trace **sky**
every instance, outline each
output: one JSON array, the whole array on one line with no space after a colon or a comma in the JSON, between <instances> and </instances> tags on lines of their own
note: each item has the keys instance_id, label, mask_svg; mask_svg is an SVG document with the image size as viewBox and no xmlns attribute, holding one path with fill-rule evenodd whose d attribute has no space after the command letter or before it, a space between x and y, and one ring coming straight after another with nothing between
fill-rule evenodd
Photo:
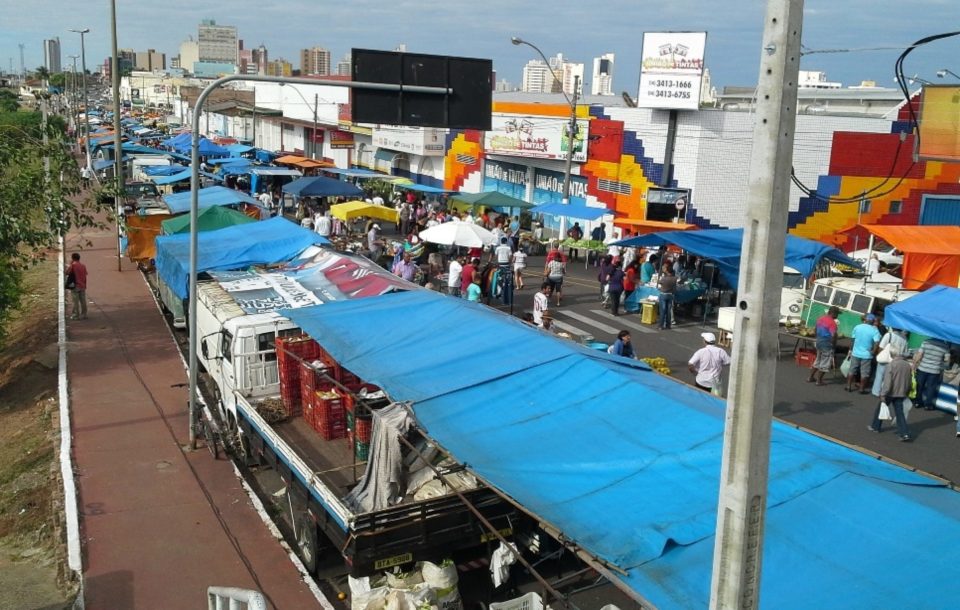
<instances>
[{"instance_id":1,"label":"sky","mask_svg":"<svg viewBox=\"0 0 960 610\"><path fill-rule=\"evenodd\" d=\"M235 0L225 1L165 0L159 3L117 0L119 47L141 51L152 48L175 57L181 41L196 35L200 19L213 18L218 24L235 25L247 48L266 44L271 59L283 57L299 68L299 48L322 46L330 50L334 63L353 47L390 50L405 42L408 51L493 59L498 78L519 85L523 64L537 56L530 47L510 45L510 36L518 36L535 44L549 57L561 51L569 60L585 63L585 80L590 80L593 58L609 52L615 53L614 90L636 95L643 32L667 31L707 31L706 63L715 86L753 86L757 81L765 3L758 0L728 0L710 3L681 0L659 3L637 0L554 0L548 3L519 0L446 0L442 3L408 0L357 0L334 2L327 0ZM897 48L836 53L804 53L800 69L825 71L829 80L849 86L871 79L879 86L894 87L894 62L902 49L924 36L960 29L960 1L949 0L807 0L801 38L807 50ZM80 53L79 35L68 30L87 28L87 63L90 70L110 55L110 1L0 0L0 69L19 71L19 42L24 44L25 67L32 70L43 63L42 40L60 36L64 68L72 63L66 56ZM935 76L944 67L960 75L960 36L916 49L906 61L905 75L942 83L959 80Z\"/></svg>"}]
</instances>

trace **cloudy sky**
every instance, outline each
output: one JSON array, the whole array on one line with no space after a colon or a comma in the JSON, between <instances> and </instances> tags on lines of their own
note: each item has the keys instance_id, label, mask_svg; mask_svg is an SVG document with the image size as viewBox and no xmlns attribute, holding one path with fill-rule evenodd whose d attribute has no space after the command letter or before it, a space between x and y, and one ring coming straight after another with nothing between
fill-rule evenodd
<instances>
[{"instance_id":1,"label":"cloudy sky","mask_svg":"<svg viewBox=\"0 0 960 610\"><path fill-rule=\"evenodd\" d=\"M765 3L759 0L723 0L716 2L681 0L659 3L636 0L554 0L550 3L519 0L447 0L441 3L409 0L354 0L342 3L323 0L235 0L225 1L165 0L161 2L118 0L119 48L156 49L174 57L181 41L196 33L199 20L210 17L223 24L236 25L247 47L266 44L272 58L284 57L298 66L298 49L318 45L328 48L336 61L353 47L389 50L405 42L409 51L491 58L499 77L519 84L522 65L534 55L532 48L510 45L510 36L519 36L537 44L547 56L562 52L572 60L584 62L589 76L592 58L611 51L616 54L614 89L636 94L643 31L708 31L706 63L716 85L751 85L756 83ZM960 28L960 1L951 0L807 0L802 39L808 49L861 49L877 47L904 47L925 36ZM59 36L62 41L64 66L69 65L68 55L79 54L79 36L67 30L91 28L87 41L88 67L102 62L110 53L109 0L0 0L0 68L19 70L19 43L25 44L25 64L29 70L43 63L42 39ZM880 86L893 86L893 64L900 51L887 49L805 55L801 69L826 71L830 80L850 85L873 79ZM948 68L960 75L960 41L959 37L915 50L904 67L908 75L941 82L936 76L937 69Z\"/></svg>"}]
</instances>

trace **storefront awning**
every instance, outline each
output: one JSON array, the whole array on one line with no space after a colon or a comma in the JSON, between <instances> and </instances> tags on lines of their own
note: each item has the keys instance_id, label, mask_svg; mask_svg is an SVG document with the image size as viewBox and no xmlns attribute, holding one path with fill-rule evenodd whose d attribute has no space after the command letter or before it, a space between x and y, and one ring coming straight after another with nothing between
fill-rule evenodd
<instances>
[{"instance_id":1,"label":"storefront awning","mask_svg":"<svg viewBox=\"0 0 960 610\"><path fill-rule=\"evenodd\" d=\"M533 207L530 211L534 213L546 214L556 216L561 216L586 220L595 220L607 215L613 215L615 212L606 208L599 208L573 204L553 203L548 203Z\"/></svg>"},{"instance_id":2,"label":"storefront awning","mask_svg":"<svg viewBox=\"0 0 960 610\"><path fill-rule=\"evenodd\" d=\"M407 156L404 153L388 149L379 148L375 153L374 158L381 161L392 163L398 158Z\"/></svg>"},{"instance_id":3,"label":"storefront awning","mask_svg":"<svg viewBox=\"0 0 960 610\"><path fill-rule=\"evenodd\" d=\"M615 226L626 227L638 234L646 234L661 231L681 231L696 230L700 228L696 225L683 223L677 223L666 221L656 221L643 219L625 218L623 219L615 219L613 223Z\"/></svg>"}]
</instances>

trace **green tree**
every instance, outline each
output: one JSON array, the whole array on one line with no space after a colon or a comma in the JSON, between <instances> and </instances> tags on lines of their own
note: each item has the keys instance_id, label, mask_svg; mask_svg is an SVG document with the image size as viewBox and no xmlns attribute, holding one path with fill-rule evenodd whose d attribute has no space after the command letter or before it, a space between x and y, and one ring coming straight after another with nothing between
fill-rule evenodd
<instances>
[{"instance_id":1,"label":"green tree","mask_svg":"<svg viewBox=\"0 0 960 610\"><path fill-rule=\"evenodd\" d=\"M49 76L49 83L51 86L60 88L62 91L65 87L66 81L66 73L60 72L61 73L56 73Z\"/></svg>"},{"instance_id":2,"label":"green tree","mask_svg":"<svg viewBox=\"0 0 960 610\"><path fill-rule=\"evenodd\" d=\"M42 116L37 112L0 112L0 343L10 313L20 302L23 274L35 264L49 255L58 244L60 235L75 227L99 226L100 222L95 215L95 204L89 200L79 200L80 188L79 168L62 140L66 123L59 117L51 117L46 127L49 143L44 146ZM44 158L49 159L49 173L44 170Z\"/></svg>"},{"instance_id":3,"label":"green tree","mask_svg":"<svg viewBox=\"0 0 960 610\"><path fill-rule=\"evenodd\" d=\"M9 89L0 89L0 113L9 113L16 112L19 108L19 101L16 93Z\"/></svg>"},{"instance_id":4,"label":"green tree","mask_svg":"<svg viewBox=\"0 0 960 610\"><path fill-rule=\"evenodd\" d=\"M35 70L35 74L38 79L45 80L49 78L50 74L48 70L45 66L40 66Z\"/></svg>"}]
</instances>

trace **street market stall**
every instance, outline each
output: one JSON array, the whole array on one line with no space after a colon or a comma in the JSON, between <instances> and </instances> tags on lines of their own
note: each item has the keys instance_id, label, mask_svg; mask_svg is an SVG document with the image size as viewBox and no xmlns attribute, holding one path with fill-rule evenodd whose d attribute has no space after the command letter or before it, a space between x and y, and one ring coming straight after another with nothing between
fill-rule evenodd
<instances>
[{"instance_id":1,"label":"street market stall","mask_svg":"<svg viewBox=\"0 0 960 610\"><path fill-rule=\"evenodd\" d=\"M859 225L873 235L879 237L903 253L902 278L904 288L910 290L920 290L939 284L956 287L960 281L960 226L929 226Z\"/></svg>"},{"instance_id":2,"label":"street market stall","mask_svg":"<svg viewBox=\"0 0 960 610\"><path fill-rule=\"evenodd\" d=\"M356 200L337 204L330 206L330 211L333 216L345 222L357 218L373 218L399 224L399 213L395 209L384 206L366 203L365 201Z\"/></svg>"}]
</instances>

